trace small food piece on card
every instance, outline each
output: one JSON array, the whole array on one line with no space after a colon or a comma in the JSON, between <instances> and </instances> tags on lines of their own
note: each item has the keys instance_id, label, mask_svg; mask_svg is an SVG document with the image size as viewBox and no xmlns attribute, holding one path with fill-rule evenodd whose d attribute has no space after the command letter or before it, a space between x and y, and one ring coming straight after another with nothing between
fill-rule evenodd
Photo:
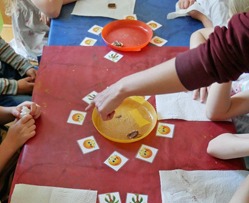
<instances>
[{"instance_id":1,"label":"small food piece on card","mask_svg":"<svg viewBox=\"0 0 249 203\"><path fill-rule=\"evenodd\" d=\"M116 9L116 4L114 3L108 3L108 8L115 9Z\"/></svg>"},{"instance_id":2,"label":"small food piece on card","mask_svg":"<svg viewBox=\"0 0 249 203\"><path fill-rule=\"evenodd\" d=\"M23 106L20 114L21 118L25 116L26 115L28 115L31 111L28 107L24 106Z\"/></svg>"},{"instance_id":3,"label":"small food piece on card","mask_svg":"<svg viewBox=\"0 0 249 203\"><path fill-rule=\"evenodd\" d=\"M137 137L139 134L140 133L136 130L133 131L126 136L130 139L133 139Z\"/></svg>"},{"instance_id":4,"label":"small food piece on card","mask_svg":"<svg viewBox=\"0 0 249 203\"><path fill-rule=\"evenodd\" d=\"M123 47L124 46L123 43L120 42L116 40L117 41L115 41L111 44L118 47Z\"/></svg>"}]
</instances>

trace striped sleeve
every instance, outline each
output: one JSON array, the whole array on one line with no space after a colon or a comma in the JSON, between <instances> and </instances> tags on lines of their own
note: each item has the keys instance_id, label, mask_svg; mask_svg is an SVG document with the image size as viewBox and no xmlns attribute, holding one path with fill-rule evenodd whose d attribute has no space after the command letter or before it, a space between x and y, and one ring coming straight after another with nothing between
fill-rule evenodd
<instances>
[{"instance_id":1,"label":"striped sleeve","mask_svg":"<svg viewBox=\"0 0 249 203\"><path fill-rule=\"evenodd\" d=\"M12 80L11 78L11 80L4 78L0 78L0 91L1 95L16 95L17 93L18 85L16 80Z\"/></svg>"},{"instance_id":2,"label":"striped sleeve","mask_svg":"<svg viewBox=\"0 0 249 203\"><path fill-rule=\"evenodd\" d=\"M28 69L33 68L33 65L27 60L21 56L16 53L15 52L12 47L1 38L1 35L0 38L0 61L4 62L8 64L18 71L21 76L24 76Z\"/></svg>"}]
</instances>

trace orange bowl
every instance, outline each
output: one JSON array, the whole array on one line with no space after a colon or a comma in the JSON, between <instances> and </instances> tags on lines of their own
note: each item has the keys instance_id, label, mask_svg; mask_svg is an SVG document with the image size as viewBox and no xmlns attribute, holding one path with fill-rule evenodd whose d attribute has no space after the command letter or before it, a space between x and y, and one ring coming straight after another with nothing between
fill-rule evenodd
<instances>
[{"instance_id":1,"label":"orange bowl","mask_svg":"<svg viewBox=\"0 0 249 203\"><path fill-rule=\"evenodd\" d=\"M126 20L119 20L113 21L109 23L105 26L104 27L102 31L102 37L106 44L113 48L114 49L122 51L139 51L149 43L153 35L153 32L151 28L145 23L141 21L135 20L130 20L124 19ZM115 41L121 44L121 46L114 45Z\"/></svg>"}]
</instances>

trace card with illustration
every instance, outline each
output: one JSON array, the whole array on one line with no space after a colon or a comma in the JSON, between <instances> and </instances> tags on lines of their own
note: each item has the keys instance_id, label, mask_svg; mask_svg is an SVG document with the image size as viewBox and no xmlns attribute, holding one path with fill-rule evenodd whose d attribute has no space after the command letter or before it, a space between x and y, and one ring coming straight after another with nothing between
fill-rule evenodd
<instances>
[{"instance_id":1,"label":"card with illustration","mask_svg":"<svg viewBox=\"0 0 249 203\"><path fill-rule=\"evenodd\" d=\"M115 62L117 62L124 56L116 52L112 51L109 52L109 53L104 56L104 58L108 59L109 60Z\"/></svg>"},{"instance_id":2,"label":"card with illustration","mask_svg":"<svg viewBox=\"0 0 249 203\"><path fill-rule=\"evenodd\" d=\"M152 163L158 151L158 149L145 145L141 145L140 149L139 149L137 154L136 157L137 158L144 161Z\"/></svg>"},{"instance_id":3,"label":"card with illustration","mask_svg":"<svg viewBox=\"0 0 249 203\"><path fill-rule=\"evenodd\" d=\"M92 38L87 37L86 36L80 44L82 46L93 46L95 44L97 40Z\"/></svg>"},{"instance_id":4,"label":"card with illustration","mask_svg":"<svg viewBox=\"0 0 249 203\"><path fill-rule=\"evenodd\" d=\"M104 163L111 168L116 171L117 171L129 160L126 157L119 153L115 151L106 159L106 161Z\"/></svg>"},{"instance_id":5,"label":"card with illustration","mask_svg":"<svg viewBox=\"0 0 249 203\"><path fill-rule=\"evenodd\" d=\"M79 111L75 110L72 110L70 113L69 117L68 118L67 123L75 124L78 125L82 125L84 121L86 116L86 112Z\"/></svg>"},{"instance_id":6,"label":"card with illustration","mask_svg":"<svg viewBox=\"0 0 249 203\"><path fill-rule=\"evenodd\" d=\"M92 152L99 149L99 147L94 137L95 136L91 136L78 140L77 141L81 150L83 153L84 154Z\"/></svg>"},{"instance_id":7,"label":"card with illustration","mask_svg":"<svg viewBox=\"0 0 249 203\"><path fill-rule=\"evenodd\" d=\"M127 193L126 202L127 203L148 203L148 195L139 194L131 193Z\"/></svg>"},{"instance_id":8,"label":"card with illustration","mask_svg":"<svg viewBox=\"0 0 249 203\"><path fill-rule=\"evenodd\" d=\"M84 101L88 104L90 104L93 100L97 94L97 92L95 91L93 91L90 93L82 99Z\"/></svg>"},{"instance_id":9,"label":"card with illustration","mask_svg":"<svg viewBox=\"0 0 249 203\"><path fill-rule=\"evenodd\" d=\"M96 25L92 26L88 31L88 32L93 34L98 35L102 32L103 27Z\"/></svg>"},{"instance_id":10,"label":"card with illustration","mask_svg":"<svg viewBox=\"0 0 249 203\"><path fill-rule=\"evenodd\" d=\"M158 136L170 138L173 138L175 125L166 123L159 122L157 128L156 135Z\"/></svg>"},{"instance_id":11,"label":"card with illustration","mask_svg":"<svg viewBox=\"0 0 249 203\"><path fill-rule=\"evenodd\" d=\"M155 21L152 20L148 22L147 21L147 25L149 25L151 29L155 31L156 30L162 26L161 24Z\"/></svg>"},{"instance_id":12,"label":"card with illustration","mask_svg":"<svg viewBox=\"0 0 249 203\"><path fill-rule=\"evenodd\" d=\"M155 36L151 39L150 43L154 44L155 45L160 47L167 43L168 41L164 39L157 36Z\"/></svg>"},{"instance_id":13,"label":"card with illustration","mask_svg":"<svg viewBox=\"0 0 249 203\"><path fill-rule=\"evenodd\" d=\"M99 201L99 203L121 203L121 199L119 193L120 192L111 192L113 193L100 194L98 195Z\"/></svg>"},{"instance_id":14,"label":"card with illustration","mask_svg":"<svg viewBox=\"0 0 249 203\"><path fill-rule=\"evenodd\" d=\"M136 14L130 14L132 15L128 15L124 16L124 19L129 20L137 20L137 18Z\"/></svg>"}]
</instances>

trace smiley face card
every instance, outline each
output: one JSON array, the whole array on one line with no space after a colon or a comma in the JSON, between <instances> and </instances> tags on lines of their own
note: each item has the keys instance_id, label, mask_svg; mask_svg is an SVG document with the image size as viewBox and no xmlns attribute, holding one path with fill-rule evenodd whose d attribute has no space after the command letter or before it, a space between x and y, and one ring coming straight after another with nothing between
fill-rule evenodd
<instances>
[{"instance_id":1,"label":"smiley face card","mask_svg":"<svg viewBox=\"0 0 249 203\"><path fill-rule=\"evenodd\" d=\"M155 31L155 30L159 29L162 25L159 23L155 21L151 20L152 21L147 22L147 25L149 25L151 29Z\"/></svg>"},{"instance_id":2,"label":"smiley face card","mask_svg":"<svg viewBox=\"0 0 249 203\"><path fill-rule=\"evenodd\" d=\"M82 46L93 46L97 41L98 40L91 38L87 37L86 36L80 44Z\"/></svg>"},{"instance_id":3,"label":"smiley face card","mask_svg":"<svg viewBox=\"0 0 249 203\"><path fill-rule=\"evenodd\" d=\"M141 145L141 146L138 151L136 157L137 158L144 161L151 163L152 163L158 151L158 149L145 145Z\"/></svg>"},{"instance_id":4,"label":"smiley face card","mask_svg":"<svg viewBox=\"0 0 249 203\"><path fill-rule=\"evenodd\" d=\"M94 137L95 136L91 136L78 140L77 141L79 146L83 154L89 153L99 149L99 147Z\"/></svg>"},{"instance_id":5,"label":"smiley face card","mask_svg":"<svg viewBox=\"0 0 249 203\"><path fill-rule=\"evenodd\" d=\"M121 201L120 197L119 192L111 192L113 193L100 194L98 195L99 201L99 203L121 203Z\"/></svg>"},{"instance_id":6,"label":"smiley face card","mask_svg":"<svg viewBox=\"0 0 249 203\"><path fill-rule=\"evenodd\" d=\"M159 122L157 127L156 136L159 136L169 138L173 138L175 125L166 123Z\"/></svg>"},{"instance_id":7,"label":"smiley face card","mask_svg":"<svg viewBox=\"0 0 249 203\"><path fill-rule=\"evenodd\" d=\"M69 117L68 118L67 123L78 125L82 125L85 119L87 113L85 112L74 110L73 109L70 113Z\"/></svg>"},{"instance_id":8,"label":"smiley face card","mask_svg":"<svg viewBox=\"0 0 249 203\"><path fill-rule=\"evenodd\" d=\"M111 168L116 171L117 171L129 160L126 157L119 153L115 151L106 159L106 161L104 163Z\"/></svg>"},{"instance_id":9,"label":"smiley face card","mask_svg":"<svg viewBox=\"0 0 249 203\"><path fill-rule=\"evenodd\" d=\"M168 41L165 39L161 38L157 36L155 36L151 39L150 43L151 43L159 47L160 47L167 43Z\"/></svg>"},{"instance_id":10,"label":"smiley face card","mask_svg":"<svg viewBox=\"0 0 249 203\"><path fill-rule=\"evenodd\" d=\"M88 32L93 34L98 35L102 32L103 28L103 27L96 25L92 26L88 31Z\"/></svg>"}]
</instances>

